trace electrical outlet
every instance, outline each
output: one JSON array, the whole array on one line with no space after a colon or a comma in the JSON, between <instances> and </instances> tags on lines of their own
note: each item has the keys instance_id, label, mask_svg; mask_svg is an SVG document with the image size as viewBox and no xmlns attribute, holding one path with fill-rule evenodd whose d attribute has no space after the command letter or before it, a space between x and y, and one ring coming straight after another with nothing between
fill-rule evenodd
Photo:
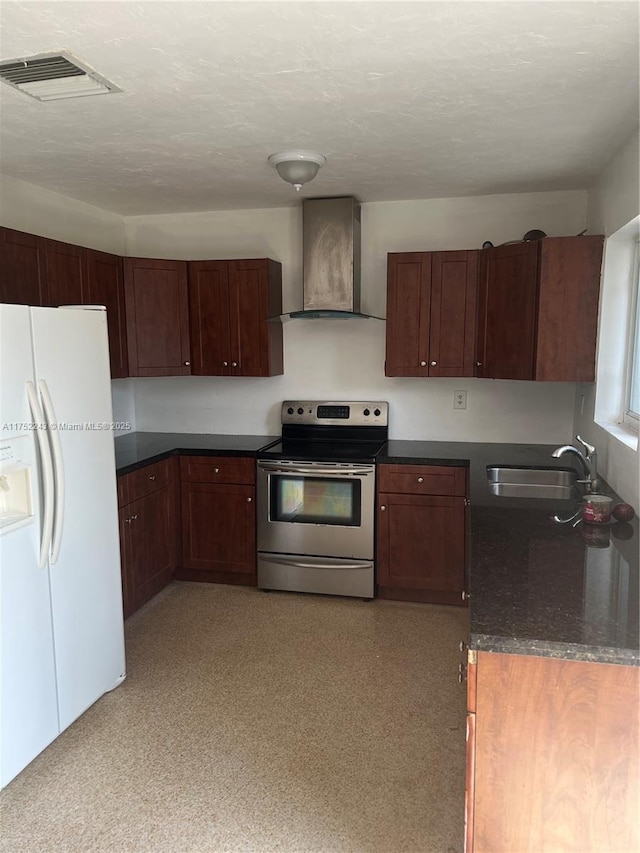
<instances>
[{"instance_id":1,"label":"electrical outlet","mask_svg":"<svg viewBox=\"0 0 640 853\"><path fill-rule=\"evenodd\" d=\"M467 390L458 390L454 392L454 397L453 408L455 409L462 410L467 408Z\"/></svg>"}]
</instances>

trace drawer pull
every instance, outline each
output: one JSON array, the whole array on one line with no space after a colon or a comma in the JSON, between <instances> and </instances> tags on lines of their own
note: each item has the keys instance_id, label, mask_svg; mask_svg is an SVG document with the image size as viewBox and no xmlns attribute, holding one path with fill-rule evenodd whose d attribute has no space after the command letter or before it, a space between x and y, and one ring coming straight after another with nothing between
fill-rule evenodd
<instances>
[{"instance_id":1,"label":"drawer pull","mask_svg":"<svg viewBox=\"0 0 640 853\"><path fill-rule=\"evenodd\" d=\"M154 481L156 480L156 475L154 474L150 475L149 476L149 480Z\"/></svg>"},{"instance_id":2,"label":"drawer pull","mask_svg":"<svg viewBox=\"0 0 640 853\"><path fill-rule=\"evenodd\" d=\"M424 482L424 478L422 477L418 477L417 480L418 483L422 483Z\"/></svg>"},{"instance_id":3,"label":"drawer pull","mask_svg":"<svg viewBox=\"0 0 640 853\"><path fill-rule=\"evenodd\" d=\"M218 469L217 467L213 469L214 474L218 474L219 472L219 467Z\"/></svg>"}]
</instances>

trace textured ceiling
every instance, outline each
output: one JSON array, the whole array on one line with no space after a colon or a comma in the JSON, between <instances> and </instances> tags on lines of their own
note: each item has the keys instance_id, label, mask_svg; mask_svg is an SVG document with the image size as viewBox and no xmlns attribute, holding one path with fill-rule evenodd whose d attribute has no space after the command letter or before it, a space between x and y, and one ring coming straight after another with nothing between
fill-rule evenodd
<instances>
[{"instance_id":1,"label":"textured ceiling","mask_svg":"<svg viewBox=\"0 0 640 853\"><path fill-rule=\"evenodd\" d=\"M638 123L638 4L632 2L218 2L13 2L2 0L0 60L66 48L122 88L123 94L41 103L0 84L0 172L124 215L289 205L299 198L266 162L269 154L290 147L312 148L326 155L329 161L301 195L354 194L367 201L585 188Z\"/></svg>"}]
</instances>

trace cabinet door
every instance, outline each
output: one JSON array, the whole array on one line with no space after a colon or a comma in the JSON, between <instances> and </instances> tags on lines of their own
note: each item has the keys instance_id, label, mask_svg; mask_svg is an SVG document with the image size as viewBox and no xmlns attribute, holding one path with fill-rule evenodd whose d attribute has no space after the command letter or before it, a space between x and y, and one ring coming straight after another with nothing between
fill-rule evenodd
<instances>
[{"instance_id":1,"label":"cabinet door","mask_svg":"<svg viewBox=\"0 0 640 853\"><path fill-rule=\"evenodd\" d=\"M387 286L387 318L385 376L429 376L429 321L431 278L431 259L429 253L393 253L388 255Z\"/></svg>"},{"instance_id":2,"label":"cabinet door","mask_svg":"<svg viewBox=\"0 0 640 853\"><path fill-rule=\"evenodd\" d=\"M51 240L43 239L46 268L46 296L43 300L43 304L56 307L62 305L78 305L85 302L86 278L86 248Z\"/></svg>"},{"instance_id":3,"label":"cabinet door","mask_svg":"<svg viewBox=\"0 0 640 853\"><path fill-rule=\"evenodd\" d=\"M119 510L119 525L122 583L123 613L125 620L136 610L130 551L131 549L130 527L131 521L129 507L125 506Z\"/></svg>"},{"instance_id":4,"label":"cabinet door","mask_svg":"<svg viewBox=\"0 0 640 853\"><path fill-rule=\"evenodd\" d=\"M429 376L451 377L474 376L476 313L478 277L478 251L451 251L432 253L431 260L430 339L429 350Z\"/></svg>"},{"instance_id":5,"label":"cabinet door","mask_svg":"<svg viewBox=\"0 0 640 853\"><path fill-rule=\"evenodd\" d=\"M573 853L579 851L618 853L640 850L640 825L637 818L640 795L640 742L637 718L640 672L637 667L530 656L479 652L477 668L473 837L473 853L504 851Z\"/></svg>"},{"instance_id":6,"label":"cabinet door","mask_svg":"<svg viewBox=\"0 0 640 853\"><path fill-rule=\"evenodd\" d=\"M175 566L175 543L176 517L173 485L169 485L153 492L130 504L125 509L130 520L129 527L131 571L131 579L135 609L140 607L170 582Z\"/></svg>"},{"instance_id":7,"label":"cabinet door","mask_svg":"<svg viewBox=\"0 0 640 853\"><path fill-rule=\"evenodd\" d=\"M190 314L192 362L192 373L198 375L231 375L231 348L230 343L228 261L197 261L188 263L189 310Z\"/></svg>"},{"instance_id":8,"label":"cabinet door","mask_svg":"<svg viewBox=\"0 0 640 853\"><path fill-rule=\"evenodd\" d=\"M277 317L281 309L281 286L280 265L267 259L229 261L229 313L232 374L242 376L268 376L282 373L282 328L279 320L268 321L270 316ZM280 294L280 303L278 308L278 294Z\"/></svg>"},{"instance_id":9,"label":"cabinet door","mask_svg":"<svg viewBox=\"0 0 640 853\"><path fill-rule=\"evenodd\" d=\"M166 376L187 375L191 374L188 311L187 270L186 262L182 261L124 258L124 269L126 318L129 365L129 376Z\"/></svg>"},{"instance_id":10,"label":"cabinet door","mask_svg":"<svg viewBox=\"0 0 640 853\"><path fill-rule=\"evenodd\" d=\"M196 569L233 575L255 575L256 552L255 541L255 490L253 486L239 485L218 485L203 483L183 483L181 489L183 547L182 569Z\"/></svg>"},{"instance_id":11,"label":"cabinet door","mask_svg":"<svg viewBox=\"0 0 640 853\"><path fill-rule=\"evenodd\" d=\"M477 375L481 377L522 380L533 380L537 296L538 242L522 242L517 244L488 249L482 251L478 329Z\"/></svg>"},{"instance_id":12,"label":"cabinet door","mask_svg":"<svg viewBox=\"0 0 640 853\"><path fill-rule=\"evenodd\" d=\"M594 381L598 308L603 245L603 236L574 237L547 238L540 241L540 281L535 379L547 381Z\"/></svg>"},{"instance_id":13,"label":"cabinet door","mask_svg":"<svg viewBox=\"0 0 640 853\"><path fill-rule=\"evenodd\" d=\"M38 306L42 304L45 268L43 242L39 237L6 228L0 228L0 302Z\"/></svg>"},{"instance_id":14,"label":"cabinet door","mask_svg":"<svg viewBox=\"0 0 640 853\"><path fill-rule=\"evenodd\" d=\"M426 496L381 493L378 497L377 528L377 553L378 583L381 588L428 591L433 601L440 603L460 604L464 581L465 553L465 498L453 496Z\"/></svg>"},{"instance_id":15,"label":"cabinet door","mask_svg":"<svg viewBox=\"0 0 640 853\"><path fill-rule=\"evenodd\" d=\"M117 256L89 249L86 251L87 263L87 285L84 300L86 304L105 305L107 312L107 319L111 373L112 378L122 378L128 376L124 295L124 289L122 273L122 259Z\"/></svg>"}]
</instances>

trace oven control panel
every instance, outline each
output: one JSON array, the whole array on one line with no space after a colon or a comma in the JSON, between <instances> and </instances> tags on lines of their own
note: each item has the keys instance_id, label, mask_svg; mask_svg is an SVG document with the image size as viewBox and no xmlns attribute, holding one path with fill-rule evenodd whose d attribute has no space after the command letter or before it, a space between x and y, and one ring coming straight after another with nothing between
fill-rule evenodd
<instances>
[{"instance_id":1,"label":"oven control panel","mask_svg":"<svg viewBox=\"0 0 640 853\"><path fill-rule=\"evenodd\" d=\"M380 401L301 401L283 401L281 424L292 424L342 426L388 426L388 403Z\"/></svg>"}]
</instances>

